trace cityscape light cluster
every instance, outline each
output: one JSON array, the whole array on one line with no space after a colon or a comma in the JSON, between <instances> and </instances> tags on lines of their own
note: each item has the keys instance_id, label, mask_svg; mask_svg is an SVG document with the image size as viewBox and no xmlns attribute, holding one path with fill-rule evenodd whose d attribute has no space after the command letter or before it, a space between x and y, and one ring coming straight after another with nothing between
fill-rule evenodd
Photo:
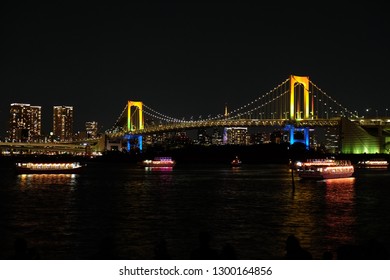
<instances>
[{"instance_id":1,"label":"cityscape light cluster","mask_svg":"<svg viewBox=\"0 0 390 280\"><path fill-rule=\"evenodd\" d=\"M74 111L73 106L66 106L62 105L58 106L53 106L53 122L52 131L47 134L42 133L42 107L25 103L12 103L10 106L10 112L7 135L5 141L8 142L61 142L71 141L75 139L75 134L73 130L74 116ZM97 137L98 125L96 121L89 121L85 123L85 131L79 133L78 138L93 138Z\"/></svg>"}]
</instances>

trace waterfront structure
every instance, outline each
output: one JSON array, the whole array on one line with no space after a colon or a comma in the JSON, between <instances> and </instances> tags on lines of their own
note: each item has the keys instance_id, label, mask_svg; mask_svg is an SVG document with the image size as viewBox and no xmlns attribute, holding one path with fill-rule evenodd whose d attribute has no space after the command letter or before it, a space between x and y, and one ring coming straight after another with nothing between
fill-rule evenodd
<instances>
[{"instance_id":1,"label":"waterfront structure","mask_svg":"<svg viewBox=\"0 0 390 280\"><path fill-rule=\"evenodd\" d=\"M54 136L57 141L68 141L72 140L73 136L73 106L54 106L53 109L53 132Z\"/></svg>"},{"instance_id":2,"label":"waterfront structure","mask_svg":"<svg viewBox=\"0 0 390 280\"><path fill-rule=\"evenodd\" d=\"M358 168L373 169L387 169L389 165L389 163L386 159L382 158L372 158L374 159L367 160L363 160L359 161L356 165Z\"/></svg>"},{"instance_id":3,"label":"waterfront structure","mask_svg":"<svg viewBox=\"0 0 390 280\"><path fill-rule=\"evenodd\" d=\"M8 136L10 142L34 142L39 141L41 134L41 106L33 106L29 104L23 103L12 103L10 106L10 114Z\"/></svg>"},{"instance_id":4,"label":"waterfront structure","mask_svg":"<svg viewBox=\"0 0 390 280\"><path fill-rule=\"evenodd\" d=\"M390 121L389 117L379 121L376 119L366 119L350 120L346 118L342 118L340 127L342 134L341 140L340 140L343 153L358 154L363 154L390 153L390 133L389 129Z\"/></svg>"}]
</instances>

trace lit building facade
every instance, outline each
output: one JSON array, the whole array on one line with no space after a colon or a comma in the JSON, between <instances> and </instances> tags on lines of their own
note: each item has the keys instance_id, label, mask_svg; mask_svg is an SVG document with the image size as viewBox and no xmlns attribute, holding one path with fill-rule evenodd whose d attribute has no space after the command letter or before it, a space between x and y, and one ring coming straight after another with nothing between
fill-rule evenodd
<instances>
[{"instance_id":1,"label":"lit building facade","mask_svg":"<svg viewBox=\"0 0 390 280\"><path fill-rule=\"evenodd\" d=\"M87 138L95 138L97 137L98 129L98 123L95 121L90 121L85 123L86 133Z\"/></svg>"},{"instance_id":2,"label":"lit building facade","mask_svg":"<svg viewBox=\"0 0 390 280\"><path fill-rule=\"evenodd\" d=\"M212 145L221 145L222 143L222 135L219 129L218 128L214 128L211 138L211 141Z\"/></svg>"},{"instance_id":3,"label":"lit building facade","mask_svg":"<svg viewBox=\"0 0 390 280\"><path fill-rule=\"evenodd\" d=\"M41 106L31 106L30 104L18 103L12 103L10 106L10 114L8 135L9 141L14 142L32 142L39 141L41 134Z\"/></svg>"},{"instance_id":4,"label":"lit building facade","mask_svg":"<svg viewBox=\"0 0 390 280\"><path fill-rule=\"evenodd\" d=\"M198 129L197 136L197 138L196 143L202 145L209 145L211 143L211 139L206 130L207 129L202 128L200 129Z\"/></svg>"},{"instance_id":5,"label":"lit building facade","mask_svg":"<svg viewBox=\"0 0 390 280\"><path fill-rule=\"evenodd\" d=\"M390 150L389 146L384 143L388 143L388 135L383 129L380 125L373 128L366 127L365 128L357 124L346 118L341 118L341 128L342 136L340 141L341 145L341 152L345 154L367 154L388 153Z\"/></svg>"},{"instance_id":6,"label":"lit building facade","mask_svg":"<svg viewBox=\"0 0 390 280\"><path fill-rule=\"evenodd\" d=\"M325 133L325 147L328 152L333 153L339 153L340 151L340 145L339 140L340 138L339 133L339 129L336 127L327 127Z\"/></svg>"},{"instance_id":7,"label":"lit building facade","mask_svg":"<svg viewBox=\"0 0 390 280\"><path fill-rule=\"evenodd\" d=\"M224 127L223 142L224 144L243 145L247 145L248 143L248 139L247 134L248 136L248 131L247 127L226 127L225 129Z\"/></svg>"},{"instance_id":8,"label":"lit building facade","mask_svg":"<svg viewBox=\"0 0 390 280\"><path fill-rule=\"evenodd\" d=\"M71 106L54 106L53 109L53 133L56 140L61 141L68 141L72 140L73 136L73 107Z\"/></svg>"},{"instance_id":9,"label":"lit building facade","mask_svg":"<svg viewBox=\"0 0 390 280\"><path fill-rule=\"evenodd\" d=\"M266 134L263 132L258 132L254 134L252 138L253 138L252 143L257 145L258 144L264 144L262 143L266 142Z\"/></svg>"}]
</instances>

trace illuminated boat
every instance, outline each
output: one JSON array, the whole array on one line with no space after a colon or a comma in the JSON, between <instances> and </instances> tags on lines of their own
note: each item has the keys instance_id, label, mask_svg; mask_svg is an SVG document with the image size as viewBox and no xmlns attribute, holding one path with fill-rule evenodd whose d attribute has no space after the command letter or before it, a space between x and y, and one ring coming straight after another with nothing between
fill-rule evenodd
<instances>
[{"instance_id":1,"label":"illuminated boat","mask_svg":"<svg viewBox=\"0 0 390 280\"><path fill-rule=\"evenodd\" d=\"M19 174L73 174L78 173L85 167L78 162L71 162L59 163L55 162L51 163L39 162L17 162L16 165L16 172Z\"/></svg>"},{"instance_id":2,"label":"illuminated boat","mask_svg":"<svg viewBox=\"0 0 390 280\"><path fill-rule=\"evenodd\" d=\"M314 179L319 180L326 179L341 178L345 178L352 177L354 171L354 167L349 160L322 159L311 159L304 162L303 161L301 165L298 169L298 176L303 179Z\"/></svg>"},{"instance_id":3,"label":"illuminated boat","mask_svg":"<svg viewBox=\"0 0 390 280\"><path fill-rule=\"evenodd\" d=\"M372 159L370 160L359 161L357 164L358 169L359 168L374 169L387 169L389 165L388 161L384 159Z\"/></svg>"},{"instance_id":4,"label":"illuminated boat","mask_svg":"<svg viewBox=\"0 0 390 280\"><path fill-rule=\"evenodd\" d=\"M242 164L242 162L238 157L237 155L236 158L231 161L231 166L234 167L240 167Z\"/></svg>"},{"instance_id":5,"label":"illuminated boat","mask_svg":"<svg viewBox=\"0 0 390 280\"><path fill-rule=\"evenodd\" d=\"M142 162L142 166L147 167L157 168L166 167L172 167L177 163L170 157L155 157L153 160L147 159L143 161Z\"/></svg>"}]
</instances>

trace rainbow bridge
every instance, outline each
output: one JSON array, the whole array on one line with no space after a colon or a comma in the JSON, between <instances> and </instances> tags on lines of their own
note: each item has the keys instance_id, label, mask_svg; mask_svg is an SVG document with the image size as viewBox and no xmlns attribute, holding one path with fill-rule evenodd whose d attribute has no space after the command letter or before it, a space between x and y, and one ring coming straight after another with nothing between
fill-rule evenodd
<instances>
[{"instance_id":1,"label":"rainbow bridge","mask_svg":"<svg viewBox=\"0 0 390 280\"><path fill-rule=\"evenodd\" d=\"M188 120L167 115L149 107L141 101L128 101L112 128L106 131L106 136L110 139L121 138L127 140L127 150L131 149L132 143L142 150L144 136L161 133L216 127L280 127L288 131L290 145L301 141L308 149L310 144L310 130L320 127L335 127L339 132L339 139L342 153L390 153L390 139L389 135L390 125L390 118L377 116L369 118L358 115L357 111L351 111L341 104L311 81L308 76L302 76L290 75L287 79L269 91L259 95L255 100L251 100L246 104L228 112L226 107L224 114L209 115L205 118L192 119L192 117ZM295 137L297 132L304 135L303 139Z\"/></svg>"}]
</instances>

